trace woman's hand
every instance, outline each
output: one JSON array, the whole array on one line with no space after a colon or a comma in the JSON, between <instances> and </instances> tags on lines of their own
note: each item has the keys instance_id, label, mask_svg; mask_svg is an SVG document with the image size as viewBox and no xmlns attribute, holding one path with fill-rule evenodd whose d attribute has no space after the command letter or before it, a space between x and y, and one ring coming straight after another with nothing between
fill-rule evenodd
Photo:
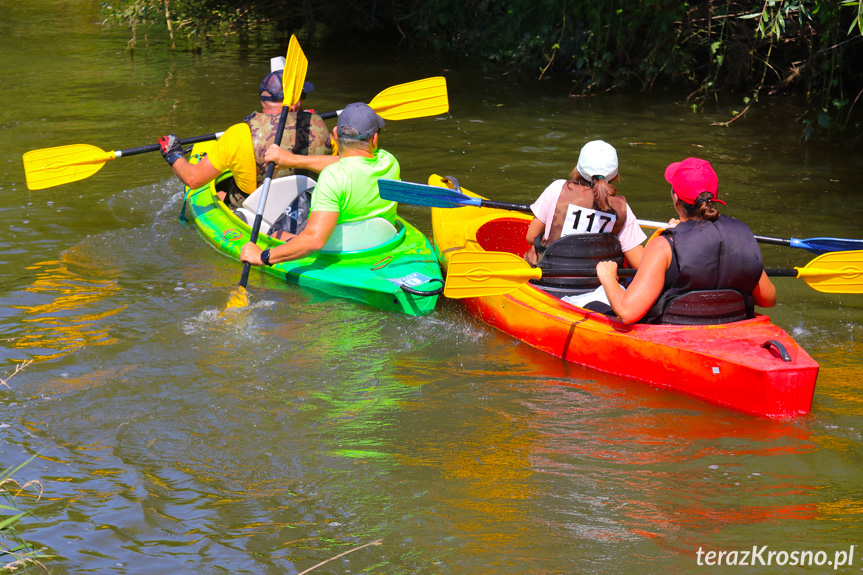
<instances>
[{"instance_id":1,"label":"woman's hand","mask_svg":"<svg viewBox=\"0 0 863 575\"><path fill-rule=\"evenodd\" d=\"M679 224L680 220L676 218L671 218L668 222L668 226L666 227L672 228Z\"/></svg>"},{"instance_id":2,"label":"woman's hand","mask_svg":"<svg viewBox=\"0 0 863 575\"><path fill-rule=\"evenodd\" d=\"M603 285L610 283L618 283L617 273L618 265L615 261L602 261L597 264L596 270L598 278Z\"/></svg>"}]
</instances>

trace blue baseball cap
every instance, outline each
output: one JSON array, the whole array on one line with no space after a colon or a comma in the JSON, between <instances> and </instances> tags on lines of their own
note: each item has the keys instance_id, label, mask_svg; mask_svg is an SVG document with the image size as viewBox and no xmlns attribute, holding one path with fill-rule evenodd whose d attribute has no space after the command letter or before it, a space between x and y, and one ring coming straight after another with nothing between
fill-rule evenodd
<instances>
[{"instance_id":1,"label":"blue baseball cap","mask_svg":"<svg viewBox=\"0 0 863 575\"><path fill-rule=\"evenodd\" d=\"M283 87L283 75L281 70L269 73L262 81L259 87L260 99L264 101L279 102L284 100ZM304 82L301 98L302 99L310 92L314 91L315 87L311 82Z\"/></svg>"},{"instance_id":2,"label":"blue baseball cap","mask_svg":"<svg viewBox=\"0 0 863 575\"><path fill-rule=\"evenodd\" d=\"M384 120L368 105L362 102L358 102L347 105L339 115L337 123L337 133L340 138L343 137L349 139L366 140L370 138L382 128L385 124ZM342 132L344 128L353 128L358 134L351 134L352 130L344 130L347 134Z\"/></svg>"},{"instance_id":3,"label":"blue baseball cap","mask_svg":"<svg viewBox=\"0 0 863 575\"><path fill-rule=\"evenodd\" d=\"M272 72L266 75L260 84L259 89L260 97L261 101L279 102L284 100L283 87L283 80L282 71Z\"/></svg>"}]
</instances>

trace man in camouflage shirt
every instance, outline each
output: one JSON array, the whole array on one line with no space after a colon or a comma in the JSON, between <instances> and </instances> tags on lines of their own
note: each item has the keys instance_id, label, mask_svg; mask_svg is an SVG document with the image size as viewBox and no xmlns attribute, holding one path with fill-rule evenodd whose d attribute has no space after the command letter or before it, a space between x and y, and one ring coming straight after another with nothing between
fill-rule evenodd
<instances>
[{"instance_id":1,"label":"man in camouflage shirt","mask_svg":"<svg viewBox=\"0 0 863 575\"><path fill-rule=\"evenodd\" d=\"M265 177L266 165L264 154L267 148L274 143L283 100L282 87L282 71L266 75L259 88L263 112L254 112L242 120L250 126L257 169L257 186L261 185ZM332 150L328 129L322 118L313 112L301 109L302 101L308 93L314 90L314 86L309 82L305 82L300 100L291 106L280 147L299 155L332 155ZM312 176L312 172L290 169L277 169L273 178L296 174Z\"/></svg>"},{"instance_id":2,"label":"man in camouflage shirt","mask_svg":"<svg viewBox=\"0 0 863 575\"><path fill-rule=\"evenodd\" d=\"M259 85L262 112L251 113L243 121L228 128L204 157L194 165L185 159L178 137L173 134L159 139L163 155L179 179L193 190L215 179L222 171L231 170L235 180L227 192L219 192L219 198L233 207L239 207L245 198L261 185L265 177L266 167L264 156L266 149L274 143L284 97L282 91L282 71L269 73ZM328 130L322 118L312 112L301 110L302 98L315 87L306 81L300 101L290 107L280 147L300 155L326 155L332 153ZM308 175L305 171L288 168L275 171L274 178L298 173Z\"/></svg>"}]
</instances>

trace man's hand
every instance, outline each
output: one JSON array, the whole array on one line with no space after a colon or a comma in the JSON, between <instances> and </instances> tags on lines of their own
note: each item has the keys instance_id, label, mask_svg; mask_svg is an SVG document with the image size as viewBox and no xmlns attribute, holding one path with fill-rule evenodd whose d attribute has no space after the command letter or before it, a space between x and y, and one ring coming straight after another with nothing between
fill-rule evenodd
<instances>
[{"instance_id":1,"label":"man's hand","mask_svg":"<svg viewBox=\"0 0 863 575\"><path fill-rule=\"evenodd\" d=\"M260 255L263 250L254 243L248 242L243 247L241 251L240 258L242 262L247 262L253 265L260 266L264 263L260 260Z\"/></svg>"},{"instance_id":2,"label":"man's hand","mask_svg":"<svg viewBox=\"0 0 863 575\"><path fill-rule=\"evenodd\" d=\"M169 165L173 166L176 161L184 155L183 148L176 133L161 137L158 141L163 156Z\"/></svg>"},{"instance_id":3,"label":"man's hand","mask_svg":"<svg viewBox=\"0 0 863 575\"><path fill-rule=\"evenodd\" d=\"M271 144L265 151L264 158L266 162L275 162L278 168L294 168L294 158L296 155L291 152L285 150L275 144Z\"/></svg>"}]
</instances>

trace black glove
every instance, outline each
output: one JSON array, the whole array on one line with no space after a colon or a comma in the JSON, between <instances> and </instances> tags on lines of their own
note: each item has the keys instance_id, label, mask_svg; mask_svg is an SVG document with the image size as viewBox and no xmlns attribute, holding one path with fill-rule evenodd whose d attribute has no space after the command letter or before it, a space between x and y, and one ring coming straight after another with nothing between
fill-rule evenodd
<instances>
[{"instance_id":1,"label":"black glove","mask_svg":"<svg viewBox=\"0 0 863 575\"><path fill-rule=\"evenodd\" d=\"M174 134L161 137L158 141L161 148L161 152L166 161L172 166L178 159L184 155L184 152L178 136Z\"/></svg>"}]
</instances>

